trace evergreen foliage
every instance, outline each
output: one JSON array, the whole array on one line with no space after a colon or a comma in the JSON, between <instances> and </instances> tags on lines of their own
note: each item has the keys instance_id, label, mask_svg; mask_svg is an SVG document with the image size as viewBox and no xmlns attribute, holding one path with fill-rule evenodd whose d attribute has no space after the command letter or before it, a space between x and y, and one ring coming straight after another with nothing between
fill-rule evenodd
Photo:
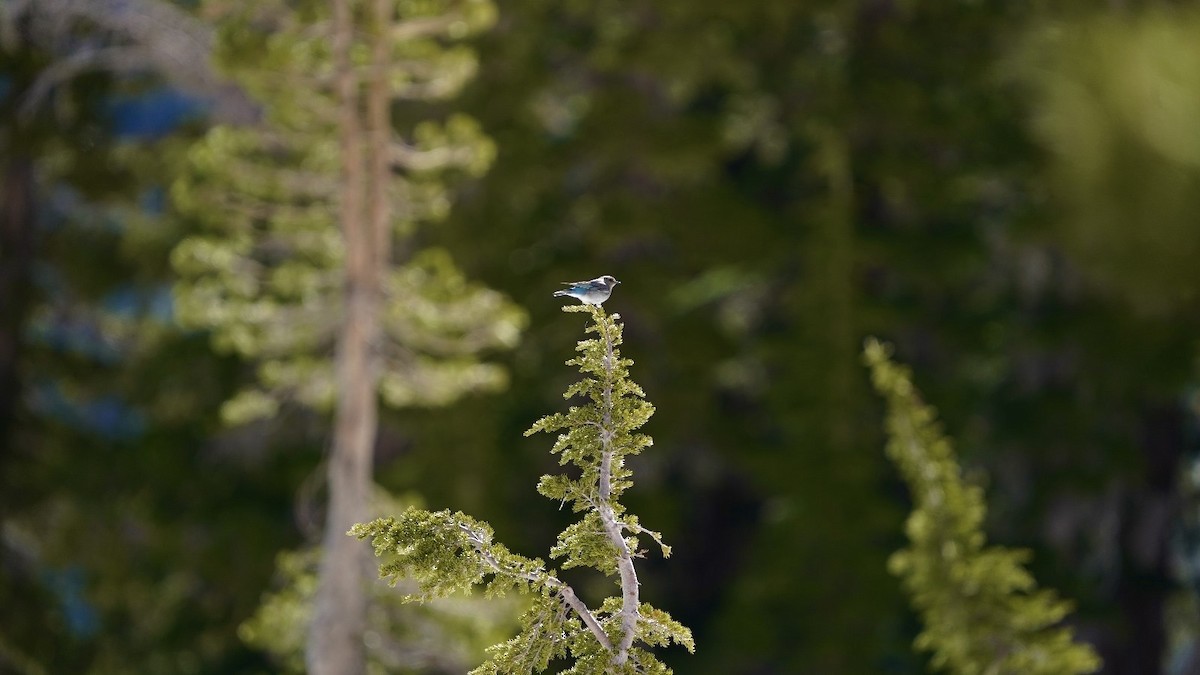
<instances>
[{"instance_id":1,"label":"evergreen foliage","mask_svg":"<svg viewBox=\"0 0 1200 675\"><path fill-rule=\"evenodd\" d=\"M475 277L498 280L538 317L512 360L513 386L501 400L461 399L453 408L387 411L375 469L387 485L418 486L430 501L486 516L512 550L531 554L555 539L563 514L521 486L548 458L515 434L548 405L541 382L561 368L552 345L574 343L575 322L551 322L545 289L593 264L629 280L620 301L638 340L625 348L656 405L654 453L639 459L637 515L662 530L691 532L666 564L638 566L639 580L703 641L703 659L664 649L660 658L687 674L920 672L911 644L917 628L885 563L908 506L890 489L875 401L857 367L856 335L887 334L919 373L962 455L990 472L989 536L1033 545L1036 579L1079 601L1078 624L1112 671L1187 670L1165 645L1164 601L1178 591L1165 557L1179 483L1197 439L1178 398L1200 329L1195 288L1196 213L1194 16L1183 3L898 3L663 0L653 3L505 0L499 24L478 41L480 73L460 100L391 107L392 123L405 131L451 107L472 114L498 143L497 162L437 228L421 227L411 250L438 244ZM12 215L32 178L35 229L1 216L6 234L34 233L0 247L0 346L0 369L24 381L0 390L0 519L0 670L105 673L267 672L267 656L238 641L237 622L254 613L279 550L303 545L291 517L295 492L329 439L321 415L289 416L289 424L217 429L217 408L247 382L243 358L210 350L204 334L161 326L151 349L143 325L108 329L145 288L145 311L166 319L171 304L154 293L182 225L151 217L129 229L131 204L153 211L183 164L156 144L153 169L127 172L132 94L139 127L178 107L179 98L156 91L154 71L201 65L211 40L176 40L175 24L140 9L172 6L210 19L224 7L249 19L241 29L226 22L217 48L230 69L257 67L269 40L288 40L272 8L300 9L314 33L327 10L310 0L16 0L0 3L0 25L27 44L25 28L52 27L67 34L31 51L6 49L0 64L2 207ZM278 114L305 115L320 101L280 62ZM105 27L124 17L172 51L143 50ZM106 67L62 74L78 52L121 59L125 74ZM58 82L32 119L16 114L39 77ZM1024 68L1014 88L996 61L1015 50ZM130 412L138 431L115 441L106 432ZM50 19L31 25L11 17L32 11ZM1180 653L1200 633L1183 623Z\"/></svg>"},{"instance_id":2,"label":"evergreen foliage","mask_svg":"<svg viewBox=\"0 0 1200 675\"><path fill-rule=\"evenodd\" d=\"M982 488L965 482L950 442L938 428L935 409L922 403L912 384L910 371L891 362L889 347L870 339L864 349L864 360L870 368L874 387L888 401L886 454L897 465L916 502L905 526L911 544L891 557L888 569L901 578L925 624L915 643L918 648L932 652L934 667L963 675L1065 675L1096 672L1101 661L1089 646L1074 641L1071 629L1059 625L1072 606L1050 590L1038 590L1035 579L1025 568L1029 552L986 545L983 526L986 510Z\"/></svg>"},{"instance_id":3,"label":"evergreen foliage","mask_svg":"<svg viewBox=\"0 0 1200 675\"><path fill-rule=\"evenodd\" d=\"M157 117L149 112L164 98L164 81L185 88L156 56L156 46L176 41L177 54L206 50L187 14L170 2L42 1L0 3L0 359L0 627L0 673L36 673L231 672L250 668L255 656L237 642L227 617L248 611L261 584L259 560L279 544L281 528L258 529L277 470L247 489L249 470L230 478L200 457L213 445L197 423L224 377L219 359L176 331L164 308L165 258L176 232L157 217L154 196L177 167L178 149L188 134L162 135L185 114L178 109ZM212 495L227 491L252 498L210 509ZM207 60L175 58L193 73L208 69ZM149 4L160 10L149 22L139 11ZM136 59L108 58L137 52Z\"/></svg>"},{"instance_id":4,"label":"evergreen foliage","mask_svg":"<svg viewBox=\"0 0 1200 675\"><path fill-rule=\"evenodd\" d=\"M199 225L201 232L180 242L171 257L181 282L175 288L176 312L184 326L211 330L215 347L258 362L256 382L226 403L222 415L235 424L273 415L284 402L329 411L336 396L331 350L344 310L345 245L338 230L340 152L337 129L338 100L332 90L333 64L328 42L329 20L324 2L249 4L222 21L217 51L224 69L262 106L262 122L251 126L216 125L189 153L187 173L171 189L175 208ZM498 389L507 381L502 368L478 360L479 351L514 346L524 320L522 312L499 293L467 281L443 248L420 249L413 238L418 224L443 219L449 210L451 174L479 175L487 168L496 150L472 119L457 114L442 122L414 120L407 136L390 138L386 152L393 170L386 197L394 217L378 246L400 251L398 263L385 273L379 393L393 407L448 404L467 392ZM396 36L389 57L398 70L388 81L392 101L437 100L453 95L474 71L474 58L467 48L442 46L448 35L458 39L488 26L495 10L483 0L461 2L405 4L406 20L389 27ZM371 28L353 48L356 68L369 69L364 57Z\"/></svg>"},{"instance_id":5,"label":"evergreen foliage","mask_svg":"<svg viewBox=\"0 0 1200 675\"><path fill-rule=\"evenodd\" d=\"M366 672L371 675L395 674L459 675L481 659L486 647L502 637L514 624L518 613L512 603L480 598L444 598L416 607L404 603L390 585L376 579L371 585L369 621L371 635L366 641ZM239 627L239 635L248 644L269 653L282 672L299 674L306 673L304 654L317 586L320 549L314 547L295 551L284 551L277 556L275 589L266 594L255 615ZM392 512L418 501L414 498L396 499L379 489L375 497L372 511L378 514Z\"/></svg>"},{"instance_id":6,"label":"evergreen foliage","mask_svg":"<svg viewBox=\"0 0 1200 675\"><path fill-rule=\"evenodd\" d=\"M1132 17L1103 13L1081 16L1070 23L1054 21L1036 25L1008 61L1013 77L1024 86L1036 106L1029 122L1033 135L1046 149L1045 182L1063 211L1052 223L1054 234L1093 284L1141 309L1161 313L1194 306L1200 290L1193 264L1200 252L1200 234L1193 217L1200 204L1195 186L1200 177L1200 138L1193 129L1200 114L1200 44L1194 38L1200 27L1200 14L1195 7L1155 8Z\"/></svg>"},{"instance_id":7,"label":"evergreen foliage","mask_svg":"<svg viewBox=\"0 0 1200 675\"><path fill-rule=\"evenodd\" d=\"M664 612L639 601L639 587L633 559L642 555L638 537L643 534L658 543L665 557L671 554L658 533L643 528L636 517L628 513L618 499L633 483L624 461L652 444L650 436L636 432L655 411L640 387L628 378L631 360L621 358L622 324L598 306L565 306L566 312L590 312L593 321L587 330L598 337L578 342L578 356L566 363L578 367L585 377L567 389L564 398L582 397L587 402L539 419L525 434L560 432L551 451L578 470L578 476L544 475L537 486L541 494L571 508L582 517L563 531L549 554L563 568L590 567L617 579L621 594L605 599L597 610L591 610L545 561L516 555L495 540L492 527L460 512L409 509L400 515L354 526L351 535L372 541L376 555L382 557L380 575L394 582L413 578L420 588L407 599L422 601L464 591L481 584L489 594L502 595L513 590L534 596L516 638L490 648L491 659L473 672L477 675L543 672L556 659L572 658L574 665L563 672L579 674L670 673L647 648L677 644L694 651L692 633Z\"/></svg>"}]
</instances>

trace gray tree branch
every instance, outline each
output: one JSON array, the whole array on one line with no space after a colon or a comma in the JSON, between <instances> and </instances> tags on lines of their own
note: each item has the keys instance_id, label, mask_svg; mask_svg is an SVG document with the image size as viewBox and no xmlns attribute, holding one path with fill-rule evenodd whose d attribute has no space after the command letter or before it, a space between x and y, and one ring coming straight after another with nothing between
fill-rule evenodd
<instances>
[{"instance_id":1,"label":"gray tree branch","mask_svg":"<svg viewBox=\"0 0 1200 675\"><path fill-rule=\"evenodd\" d=\"M633 555L623 534L624 524L617 519L611 504L611 476L614 454L612 443L617 431L613 428L613 407L612 394L613 372L616 366L612 340L608 332L607 324L602 317L600 323L606 351L604 362L606 372L603 396L603 418L600 434L602 448L599 481L598 514L604 525L607 536L618 552L618 570L621 578L622 598L621 618L622 636L615 648L612 661L616 665L623 665L628 660L629 650L635 637L639 611L639 583L633 561Z\"/></svg>"},{"instance_id":2,"label":"gray tree branch","mask_svg":"<svg viewBox=\"0 0 1200 675\"><path fill-rule=\"evenodd\" d=\"M19 38L15 25L20 20L28 20L30 28L25 35L35 46L57 56L59 61L45 71L31 89L31 99L22 103L23 110L36 109L51 90L80 72L101 69L123 74L156 72L179 91L211 104L213 117L222 121L245 123L257 118L257 109L239 89L219 76L212 64L214 37L210 27L170 2L155 0L9 0L0 7L0 41L14 46Z\"/></svg>"},{"instance_id":3,"label":"gray tree branch","mask_svg":"<svg viewBox=\"0 0 1200 675\"><path fill-rule=\"evenodd\" d=\"M613 645L597 619L588 607L578 597L571 586L557 578L544 573L539 574L518 572L505 568L486 548L488 542L482 534L460 522L459 528L468 535L468 539L478 554L499 574L522 579L537 584L548 586L554 589L568 606L575 612L604 648L609 651L613 651Z\"/></svg>"}]
</instances>

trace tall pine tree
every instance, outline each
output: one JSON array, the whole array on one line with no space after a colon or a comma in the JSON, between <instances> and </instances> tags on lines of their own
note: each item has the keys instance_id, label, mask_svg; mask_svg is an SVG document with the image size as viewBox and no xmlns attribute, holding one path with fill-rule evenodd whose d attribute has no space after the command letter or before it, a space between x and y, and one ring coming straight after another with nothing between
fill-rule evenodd
<instances>
[{"instance_id":1,"label":"tall pine tree","mask_svg":"<svg viewBox=\"0 0 1200 675\"><path fill-rule=\"evenodd\" d=\"M332 449L328 465L329 501L320 574L306 658L314 674L362 672L367 579L365 550L344 532L367 516L379 398L391 406L443 405L466 393L502 387L505 373L477 357L484 350L513 346L519 334L523 314L497 293L467 282L443 250L420 250L415 226L444 217L450 201L447 171L478 174L487 167L495 150L471 119L454 115L443 123L422 120L398 133L393 121L407 118L395 104L443 99L455 93L475 70L473 53L451 43L491 24L495 11L487 0L436 1L338 0L330 4L278 1L247 6L224 21L220 51L227 71L263 105L264 117L255 127L215 127L191 154L192 171L173 191L177 206L206 229L174 250L173 261L182 277L176 296L182 322L212 330L216 345L258 362L256 384L228 402L224 412L231 423L271 415L287 402L333 411Z\"/></svg>"}]
</instances>

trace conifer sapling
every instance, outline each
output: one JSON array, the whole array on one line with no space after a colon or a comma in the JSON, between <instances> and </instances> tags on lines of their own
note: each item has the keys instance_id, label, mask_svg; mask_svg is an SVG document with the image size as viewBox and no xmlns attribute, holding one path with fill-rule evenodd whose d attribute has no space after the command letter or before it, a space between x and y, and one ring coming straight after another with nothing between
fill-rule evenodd
<instances>
[{"instance_id":1,"label":"conifer sapling","mask_svg":"<svg viewBox=\"0 0 1200 675\"><path fill-rule=\"evenodd\" d=\"M537 486L541 494L564 505L569 504L581 518L561 532L549 555L563 568L591 567L614 579L621 592L592 609L544 561L516 555L495 541L490 525L459 512L410 509L399 515L353 526L350 535L372 541L376 555L383 558L379 574L392 582L407 578L415 580L419 590L407 599L421 601L483 585L490 595L516 590L534 596L516 637L489 649L490 657L473 675L542 672L557 658L574 662L564 673L602 675L670 672L647 648L677 643L694 652L692 633L664 612L640 601L635 559L641 556L638 536L653 538L665 557L671 554L658 533L643 528L635 515L628 514L618 498L633 484L624 459L652 445L650 436L636 432L655 411L639 386L629 379L628 367L633 362L619 356L623 325L597 305L564 306L563 312L590 312L592 321L587 330L598 337L578 342L578 355L566 364L577 366L585 378L567 388L565 398L581 397L585 403L540 419L525 433L560 432L551 452L578 469L579 476L544 475Z\"/></svg>"},{"instance_id":2,"label":"conifer sapling","mask_svg":"<svg viewBox=\"0 0 1200 675\"><path fill-rule=\"evenodd\" d=\"M892 556L888 568L901 579L925 627L914 646L932 653L931 664L936 670L962 675L1079 675L1098 671L1102 663L1090 645L1077 641L1070 627L1062 625L1072 606L1051 590L1041 589L1025 566L1029 552L987 544L983 526L987 509L982 489L965 481L950 440L940 430L934 409L921 401L908 369L891 361L890 347L872 338L865 344L864 359L871 371L872 383L887 402L887 455L896 464L912 493L914 508L905 525L910 545Z\"/></svg>"}]
</instances>

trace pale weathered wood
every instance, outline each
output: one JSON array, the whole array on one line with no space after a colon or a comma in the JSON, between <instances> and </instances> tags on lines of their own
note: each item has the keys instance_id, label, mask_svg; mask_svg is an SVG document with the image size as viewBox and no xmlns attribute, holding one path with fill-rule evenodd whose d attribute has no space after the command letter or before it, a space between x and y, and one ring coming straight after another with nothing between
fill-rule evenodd
<instances>
[{"instance_id":1,"label":"pale weathered wood","mask_svg":"<svg viewBox=\"0 0 1200 675\"><path fill-rule=\"evenodd\" d=\"M365 631L369 558L367 549L358 541L345 535L354 524L368 519L373 451L378 425L377 397L378 355L372 347L380 342L379 304L381 300L382 257L377 255L376 212L368 203L374 192L365 144L370 129L363 122L360 101L361 81L349 59L355 30L350 0L333 0L333 47L336 69L335 91L339 106L338 127L341 157L339 218L346 249L344 316L338 330L335 360L337 393L332 448L328 466L329 496L316 600L306 653L307 670L313 675L361 675L365 670L363 635Z\"/></svg>"}]
</instances>

